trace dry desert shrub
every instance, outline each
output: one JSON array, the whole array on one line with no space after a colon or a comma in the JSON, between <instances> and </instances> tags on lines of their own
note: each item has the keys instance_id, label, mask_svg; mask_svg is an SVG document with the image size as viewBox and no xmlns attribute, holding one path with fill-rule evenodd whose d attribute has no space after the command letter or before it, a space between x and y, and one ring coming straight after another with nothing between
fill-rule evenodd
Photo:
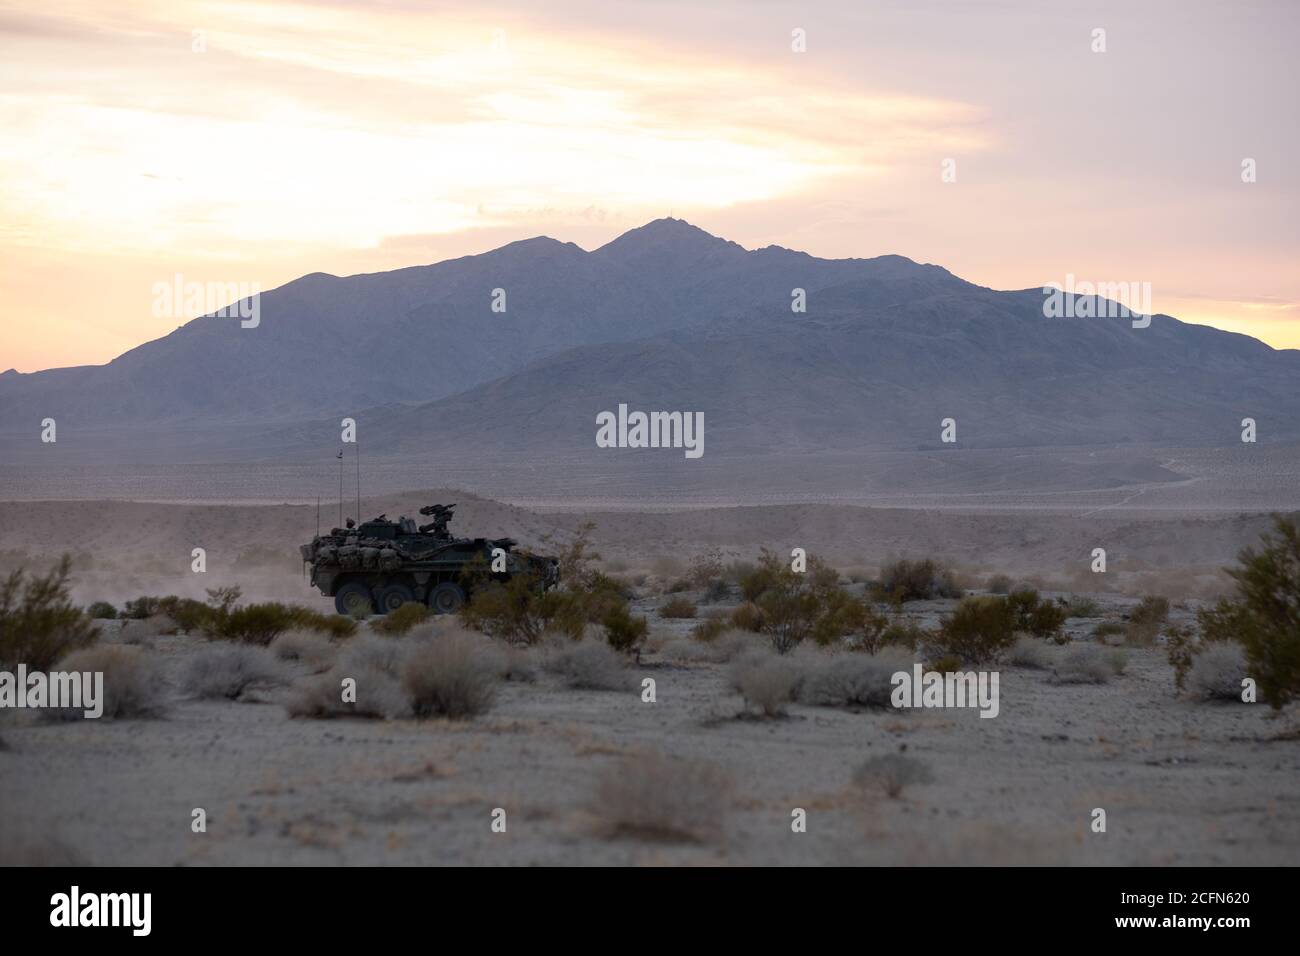
<instances>
[{"instance_id":1,"label":"dry desert shrub","mask_svg":"<svg viewBox=\"0 0 1300 956\"><path fill-rule=\"evenodd\" d=\"M741 694L747 707L767 717L783 716L793 697L801 677L800 668L794 661L768 653L749 653L741 656L731 663L730 680L732 687Z\"/></svg>"},{"instance_id":2,"label":"dry desert shrub","mask_svg":"<svg viewBox=\"0 0 1300 956\"><path fill-rule=\"evenodd\" d=\"M1126 643L1132 646L1152 646L1168 619L1169 602L1166 598L1152 595L1148 595L1142 599L1129 615L1125 635Z\"/></svg>"},{"instance_id":3,"label":"dry desert shrub","mask_svg":"<svg viewBox=\"0 0 1300 956\"><path fill-rule=\"evenodd\" d=\"M659 607L658 614L661 618L670 619L690 619L696 617L697 609L694 603L683 597L677 596L670 599Z\"/></svg>"},{"instance_id":4,"label":"dry desert shrub","mask_svg":"<svg viewBox=\"0 0 1300 956\"><path fill-rule=\"evenodd\" d=\"M1216 641L1204 645L1193 659L1187 678L1191 690L1198 696L1208 699L1241 701L1243 690L1242 681L1248 677L1246 652L1238 643Z\"/></svg>"},{"instance_id":5,"label":"dry desert shrub","mask_svg":"<svg viewBox=\"0 0 1300 956\"><path fill-rule=\"evenodd\" d=\"M943 618L939 631L926 640L935 655L954 657L965 663L979 665L993 661L1015 643L1019 611L1010 599L991 595L976 595L963 598L953 612Z\"/></svg>"},{"instance_id":6,"label":"dry desert shrub","mask_svg":"<svg viewBox=\"0 0 1300 956\"><path fill-rule=\"evenodd\" d=\"M0 666L12 671L20 662L33 670L47 671L53 663L73 651L89 646L99 635L98 627L69 599L69 579L72 563L71 556L66 555L45 575L28 577L23 569L15 570L0 583Z\"/></svg>"},{"instance_id":7,"label":"dry desert shrub","mask_svg":"<svg viewBox=\"0 0 1300 956\"><path fill-rule=\"evenodd\" d=\"M425 623L433 616L432 611L424 605L416 602L408 602L372 622L371 627L374 631L385 634L395 636L406 634L418 625Z\"/></svg>"},{"instance_id":8,"label":"dry desert shrub","mask_svg":"<svg viewBox=\"0 0 1300 956\"><path fill-rule=\"evenodd\" d=\"M116 635L117 642L125 644L147 644L154 638L163 635L176 633L178 628L175 622L165 614L156 614L143 619L127 619Z\"/></svg>"},{"instance_id":9,"label":"dry desert shrub","mask_svg":"<svg viewBox=\"0 0 1300 956\"><path fill-rule=\"evenodd\" d=\"M588 639L552 650L543 661L542 669L547 672L559 676L567 687L574 689L601 690L625 690L631 686L630 676L627 671L627 658L604 642Z\"/></svg>"},{"instance_id":10,"label":"dry desert shrub","mask_svg":"<svg viewBox=\"0 0 1300 956\"><path fill-rule=\"evenodd\" d=\"M1069 618L1095 618L1101 615L1100 604L1093 598L1081 595L1072 594L1061 602Z\"/></svg>"},{"instance_id":11,"label":"dry desert shrub","mask_svg":"<svg viewBox=\"0 0 1300 956\"><path fill-rule=\"evenodd\" d=\"M730 616L730 622L735 628L756 633L762 631L765 621L763 611L758 605L751 601L747 601L734 608Z\"/></svg>"},{"instance_id":12,"label":"dry desert shrub","mask_svg":"<svg viewBox=\"0 0 1300 956\"><path fill-rule=\"evenodd\" d=\"M286 677L274 656L267 649L253 645L215 643L197 650L186 666L182 678L182 688L188 693L200 699L241 700L248 691L278 686L287 683Z\"/></svg>"},{"instance_id":13,"label":"dry desert shrub","mask_svg":"<svg viewBox=\"0 0 1300 956\"><path fill-rule=\"evenodd\" d=\"M1013 666L1023 667L1028 669L1045 670L1050 668L1053 658L1053 654L1045 642L1021 634L1007 654L1007 662Z\"/></svg>"},{"instance_id":14,"label":"dry desert shrub","mask_svg":"<svg viewBox=\"0 0 1300 956\"><path fill-rule=\"evenodd\" d=\"M685 638L675 638L655 642L655 653L667 661L683 663L705 663L712 661L712 649L708 643Z\"/></svg>"},{"instance_id":15,"label":"dry desert shrub","mask_svg":"<svg viewBox=\"0 0 1300 956\"><path fill-rule=\"evenodd\" d=\"M626 604L610 606L601 621L606 642L611 648L624 653L639 652L639 648L645 640L649 630L648 621L643 617L633 614Z\"/></svg>"},{"instance_id":16,"label":"dry desert shrub","mask_svg":"<svg viewBox=\"0 0 1300 956\"><path fill-rule=\"evenodd\" d=\"M285 661L296 661L314 669L324 669L334 660L336 653L334 646L320 633L313 630L292 630L279 635L269 646L270 651L277 659Z\"/></svg>"},{"instance_id":17,"label":"dry desert shrub","mask_svg":"<svg viewBox=\"0 0 1300 956\"><path fill-rule=\"evenodd\" d=\"M1129 659L1128 653L1123 648L1112 648L1103 653L1103 658L1107 665L1115 676L1120 676L1125 673Z\"/></svg>"},{"instance_id":18,"label":"dry desert shrub","mask_svg":"<svg viewBox=\"0 0 1300 956\"><path fill-rule=\"evenodd\" d=\"M325 718L345 716L360 716L392 719L412 716L411 701L401 686L401 669L406 649L399 640L367 635L350 642L344 650L335 666L327 673L310 679L297 686L285 707L291 716ZM356 700L344 700L345 681L351 681Z\"/></svg>"},{"instance_id":19,"label":"dry desert shrub","mask_svg":"<svg viewBox=\"0 0 1300 956\"><path fill-rule=\"evenodd\" d=\"M1117 621L1103 621L1094 628L1092 634L1095 639L1101 643L1109 643L1108 639L1119 635L1123 635L1127 632L1125 625Z\"/></svg>"},{"instance_id":20,"label":"dry desert shrub","mask_svg":"<svg viewBox=\"0 0 1300 956\"><path fill-rule=\"evenodd\" d=\"M1012 579L1007 574L995 574L987 580L985 587L989 593L999 595L1005 595L1009 594L1013 585Z\"/></svg>"},{"instance_id":21,"label":"dry desert shrub","mask_svg":"<svg viewBox=\"0 0 1300 956\"><path fill-rule=\"evenodd\" d=\"M810 665L806 670L798 691L798 698L801 703L817 706L836 707L890 707L893 674L901 671L910 672L914 662L910 655L886 649L874 655L856 654L833 655Z\"/></svg>"},{"instance_id":22,"label":"dry desert shrub","mask_svg":"<svg viewBox=\"0 0 1300 956\"><path fill-rule=\"evenodd\" d=\"M515 646L496 648L497 673L501 680L508 682L523 683L532 683L537 680L538 670L533 654L529 649Z\"/></svg>"},{"instance_id":23,"label":"dry desert shrub","mask_svg":"<svg viewBox=\"0 0 1300 956\"><path fill-rule=\"evenodd\" d=\"M85 610L86 615L93 619L106 619L110 620L118 618L118 611L113 605L105 601L95 601L88 605Z\"/></svg>"},{"instance_id":24,"label":"dry desert shrub","mask_svg":"<svg viewBox=\"0 0 1300 956\"><path fill-rule=\"evenodd\" d=\"M728 617L717 613L710 613L698 621L692 628L691 635L695 640L702 642L712 641L729 629Z\"/></svg>"},{"instance_id":25,"label":"dry desert shrub","mask_svg":"<svg viewBox=\"0 0 1300 956\"><path fill-rule=\"evenodd\" d=\"M957 598L963 595L952 572L936 560L927 558L916 560L902 559L887 563L880 570L880 587L883 594L896 603L937 598Z\"/></svg>"},{"instance_id":26,"label":"dry desert shrub","mask_svg":"<svg viewBox=\"0 0 1300 956\"><path fill-rule=\"evenodd\" d=\"M600 774L590 805L590 811L597 821L599 830L608 838L624 837L671 842L710 843L723 839L726 813L732 789L731 777L715 764L697 760L675 758L653 753L628 757Z\"/></svg>"},{"instance_id":27,"label":"dry desert shrub","mask_svg":"<svg viewBox=\"0 0 1300 956\"><path fill-rule=\"evenodd\" d=\"M481 714L489 710L495 698L499 676L500 662L490 647L484 645L483 639L461 632L450 632L418 646L405 656L401 666L401 686L408 696L413 713L418 717L442 716L454 719L463 719Z\"/></svg>"},{"instance_id":28,"label":"dry desert shrub","mask_svg":"<svg viewBox=\"0 0 1300 956\"><path fill-rule=\"evenodd\" d=\"M1263 698L1277 711L1300 694L1300 525L1296 517L1277 514L1274 518L1274 529L1262 535L1259 548L1246 548L1238 554L1239 567L1226 571L1237 587L1235 596L1218 601L1213 607L1200 610L1197 616L1204 643L1230 642L1242 644L1252 676L1258 681Z\"/></svg>"},{"instance_id":29,"label":"dry desert shrub","mask_svg":"<svg viewBox=\"0 0 1300 956\"><path fill-rule=\"evenodd\" d=\"M1092 645L1079 645L1068 649L1060 658L1053 670L1050 680L1056 684L1101 684L1107 682L1113 671L1101 649Z\"/></svg>"},{"instance_id":30,"label":"dry desert shrub","mask_svg":"<svg viewBox=\"0 0 1300 956\"><path fill-rule=\"evenodd\" d=\"M76 651L57 663L55 670L62 672L103 672L103 719L121 719L160 717L166 712L166 687L161 665L142 648L120 645L102 645ZM80 718L85 714L83 709L49 709L43 713L54 719Z\"/></svg>"},{"instance_id":31,"label":"dry desert shrub","mask_svg":"<svg viewBox=\"0 0 1300 956\"><path fill-rule=\"evenodd\" d=\"M932 782L933 776L928 766L919 760L897 753L891 753L870 758L858 767L853 774L853 782L864 789L879 788L891 799L898 799L906 787Z\"/></svg>"}]
</instances>

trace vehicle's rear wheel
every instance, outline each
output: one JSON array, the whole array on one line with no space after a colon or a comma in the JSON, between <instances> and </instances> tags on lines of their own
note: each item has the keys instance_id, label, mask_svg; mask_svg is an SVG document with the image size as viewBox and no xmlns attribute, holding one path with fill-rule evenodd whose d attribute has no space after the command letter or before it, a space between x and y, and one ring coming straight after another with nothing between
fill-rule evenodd
<instances>
[{"instance_id":1,"label":"vehicle's rear wheel","mask_svg":"<svg viewBox=\"0 0 1300 956\"><path fill-rule=\"evenodd\" d=\"M451 582L444 582L439 584L433 589L428 598L428 605L435 614L445 614L454 613L464 604L466 599L464 591L457 585Z\"/></svg>"},{"instance_id":2,"label":"vehicle's rear wheel","mask_svg":"<svg viewBox=\"0 0 1300 956\"><path fill-rule=\"evenodd\" d=\"M385 586L378 591L378 611L382 614L386 614L396 610L404 604L413 602L415 600L413 591L405 585L396 584Z\"/></svg>"},{"instance_id":3,"label":"vehicle's rear wheel","mask_svg":"<svg viewBox=\"0 0 1300 956\"><path fill-rule=\"evenodd\" d=\"M370 591L365 585L359 582L352 582L342 586L336 593L335 598L336 611L341 614L350 615L367 612L373 608Z\"/></svg>"}]
</instances>

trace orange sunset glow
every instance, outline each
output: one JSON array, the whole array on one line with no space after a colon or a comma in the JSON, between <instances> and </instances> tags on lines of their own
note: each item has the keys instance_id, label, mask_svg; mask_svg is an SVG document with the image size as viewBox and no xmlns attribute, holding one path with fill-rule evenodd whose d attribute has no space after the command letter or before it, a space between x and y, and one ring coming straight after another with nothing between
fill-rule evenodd
<instances>
[{"instance_id":1,"label":"orange sunset glow","mask_svg":"<svg viewBox=\"0 0 1300 956\"><path fill-rule=\"evenodd\" d=\"M1300 348L1300 282L1296 170L1283 162L1300 134L1290 104L1298 76L1286 32L1206 4L1101 4L1050 12L1042 4L957 4L945 19L910 11L908 3L726 4L438 4L198 0L14 3L0 1L0 294L0 370L101 363L176 326L150 311L153 284L173 277L273 287L315 270L349 275L438 261L543 233L591 249L650 219L671 214L751 248L774 243L829 258L902 253L992 288L1028 288L1074 276L1095 281L1150 282L1155 311L1255 336L1278 348ZM1089 50L1091 29L1107 28L1107 52ZM1257 180L1243 182L1243 160L1254 160ZM791 49L794 30L806 34L806 52ZM956 181L942 181L941 165L953 159ZM1265 4L1274 15L1297 19L1293 9Z\"/></svg>"}]
</instances>

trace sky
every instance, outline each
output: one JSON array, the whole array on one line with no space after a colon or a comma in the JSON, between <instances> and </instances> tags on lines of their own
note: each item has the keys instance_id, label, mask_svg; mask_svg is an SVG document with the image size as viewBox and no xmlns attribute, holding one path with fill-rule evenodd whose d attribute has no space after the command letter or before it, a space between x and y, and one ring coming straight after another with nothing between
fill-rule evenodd
<instances>
[{"instance_id":1,"label":"sky","mask_svg":"<svg viewBox=\"0 0 1300 956\"><path fill-rule=\"evenodd\" d=\"M1300 348L1300 63L1294 51L1300 3L1035 0L851 0L847 2L556 0L547 3L176 0L0 2L0 371L102 363L193 318L159 305L158 283L219 283L266 290L313 271L346 275L441 261L542 234L591 249L648 220L672 214L751 249L774 243L829 258L905 254L991 288L1021 289L1059 282L1148 283L1154 311L1255 336L1278 348Z\"/></svg>"}]
</instances>

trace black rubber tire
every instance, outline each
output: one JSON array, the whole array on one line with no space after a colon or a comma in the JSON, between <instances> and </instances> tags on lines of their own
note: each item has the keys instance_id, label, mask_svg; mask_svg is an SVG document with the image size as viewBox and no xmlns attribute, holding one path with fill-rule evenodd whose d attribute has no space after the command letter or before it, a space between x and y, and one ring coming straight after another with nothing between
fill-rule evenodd
<instances>
[{"instance_id":1,"label":"black rubber tire","mask_svg":"<svg viewBox=\"0 0 1300 956\"><path fill-rule=\"evenodd\" d=\"M404 604L414 602L415 598L412 589L404 585L394 584L379 588L377 595L377 613L382 614L390 613Z\"/></svg>"},{"instance_id":2,"label":"black rubber tire","mask_svg":"<svg viewBox=\"0 0 1300 956\"><path fill-rule=\"evenodd\" d=\"M439 584L430 592L427 602L430 609L436 614L446 614L453 613L463 606L466 600L465 592L457 585L451 582L444 582Z\"/></svg>"},{"instance_id":3,"label":"black rubber tire","mask_svg":"<svg viewBox=\"0 0 1300 956\"><path fill-rule=\"evenodd\" d=\"M335 599L336 610L339 614L348 615L352 614L352 603L362 601L373 609L374 603L369 588L359 582L351 582L344 585L336 592Z\"/></svg>"}]
</instances>

